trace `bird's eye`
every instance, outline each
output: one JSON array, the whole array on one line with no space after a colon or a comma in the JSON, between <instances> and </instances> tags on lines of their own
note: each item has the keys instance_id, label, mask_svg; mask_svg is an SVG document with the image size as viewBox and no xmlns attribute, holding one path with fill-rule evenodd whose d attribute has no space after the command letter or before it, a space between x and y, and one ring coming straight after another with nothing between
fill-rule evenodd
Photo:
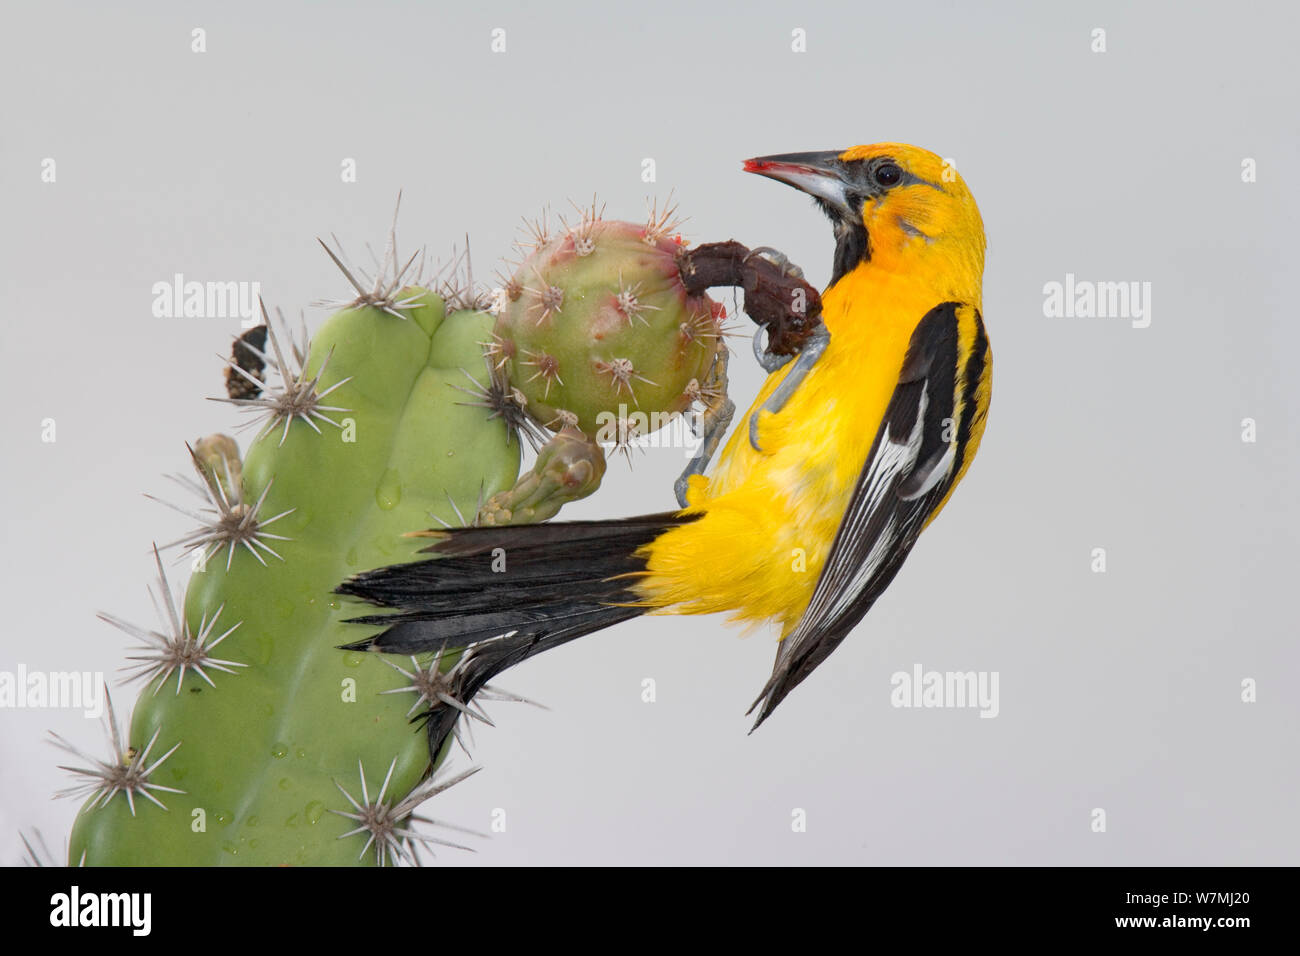
<instances>
[{"instance_id":1,"label":"bird's eye","mask_svg":"<svg viewBox=\"0 0 1300 956\"><path fill-rule=\"evenodd\" d=\"M900 167L892 163L887 163L878 167L874 172L874 178L876 183L881 187L888 188L895 186L903 179L903 173Z\"/></svg>"}]
</instances>

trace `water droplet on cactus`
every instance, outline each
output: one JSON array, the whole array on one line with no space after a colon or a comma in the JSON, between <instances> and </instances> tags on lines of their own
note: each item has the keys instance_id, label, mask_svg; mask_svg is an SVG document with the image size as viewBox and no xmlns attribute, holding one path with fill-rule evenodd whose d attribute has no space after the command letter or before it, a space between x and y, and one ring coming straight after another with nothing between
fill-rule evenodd
<instances>
[{"instance_id":1,"label":"water droplet on cactus","mask_svg":"<svg viewBox=\"0 0 1300 956\"><path fill-rule=\"evenodd\" d=\"M253 661L260 665L264 666L271 660L274 648L272 636L262 633L249 637L248 642ZM273 707L268 704L265 709L266 715L270 716L273 712Z\"/></svg>"},{"instance_id":2,"label":"water droplet on cactus","mask_svg":"<svg viewBox=\"0 0 1300 956\"><path fill-rule=\"evenodd\" d=\"M389 468L384 473L376 489L376 504L382 510L387 511L392 509L400 503L402 493L401 476L395 468Z\"/></svg>"}]
</instances>

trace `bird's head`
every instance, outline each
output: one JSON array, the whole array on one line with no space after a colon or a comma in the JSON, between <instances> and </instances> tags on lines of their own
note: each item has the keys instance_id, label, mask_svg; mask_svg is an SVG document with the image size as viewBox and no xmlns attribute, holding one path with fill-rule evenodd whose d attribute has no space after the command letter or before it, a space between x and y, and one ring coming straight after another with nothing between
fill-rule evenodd
<instances>
[{"instance_id":1,"label":"bird's head","mask_svg":"<svg viewBox=\"0 0 1300 956\"><path fill-rule=\"evenodd\" d=\"M983 271L985 240L981 217L973 198L953 164L924 149L900 143L883 143L833 151L778 154L745 160L744 170L783 182L811 195L832 221L837 241L833 283L862 263L871 263L873 267L914 271L921 257L971 274L977 282Z\"/></svg>"}]
</instances>

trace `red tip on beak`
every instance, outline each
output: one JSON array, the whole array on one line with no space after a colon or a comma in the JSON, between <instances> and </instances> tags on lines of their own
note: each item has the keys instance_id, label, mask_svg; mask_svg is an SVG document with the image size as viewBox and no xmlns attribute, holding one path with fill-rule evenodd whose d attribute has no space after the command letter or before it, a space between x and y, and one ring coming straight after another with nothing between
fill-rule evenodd
<instances>
[{"instance_id":1,"label":"red tip on beak","mask_svg":"<svg viewBox=\"0 0 1300 956\"><path fill-rule=\"evenodd\" d=\"M848 207L846 199L847 184L845 166L839 157L844 150L832 151L775 154L750 158L743 161L743 171L764 176L791 186L830 204L847 218L855 217L858 213Z\"/></svg>"}]
</instances>

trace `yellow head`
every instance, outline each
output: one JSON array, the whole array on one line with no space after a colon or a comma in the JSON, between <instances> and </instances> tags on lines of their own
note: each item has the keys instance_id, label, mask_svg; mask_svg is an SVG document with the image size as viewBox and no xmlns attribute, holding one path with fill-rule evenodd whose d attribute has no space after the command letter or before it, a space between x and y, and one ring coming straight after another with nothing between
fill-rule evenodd
<instances>
[{"instance_id":1,"label":"yellow head","mask_svg":"<svg viewBox=\"0 0 1300 956\"><path fill-rule=\"evenodd\" d=\"M918 273L932 266L941 272L955 273L978 286L983 271L985 240L982 222L976 203L954 166L931 152L907 144L883 143L835 151L780 154L745 160L745 170L784 182L809 194L832 221L837 240L832 284L859 266Z\"/></svg>"}]
</instances>

